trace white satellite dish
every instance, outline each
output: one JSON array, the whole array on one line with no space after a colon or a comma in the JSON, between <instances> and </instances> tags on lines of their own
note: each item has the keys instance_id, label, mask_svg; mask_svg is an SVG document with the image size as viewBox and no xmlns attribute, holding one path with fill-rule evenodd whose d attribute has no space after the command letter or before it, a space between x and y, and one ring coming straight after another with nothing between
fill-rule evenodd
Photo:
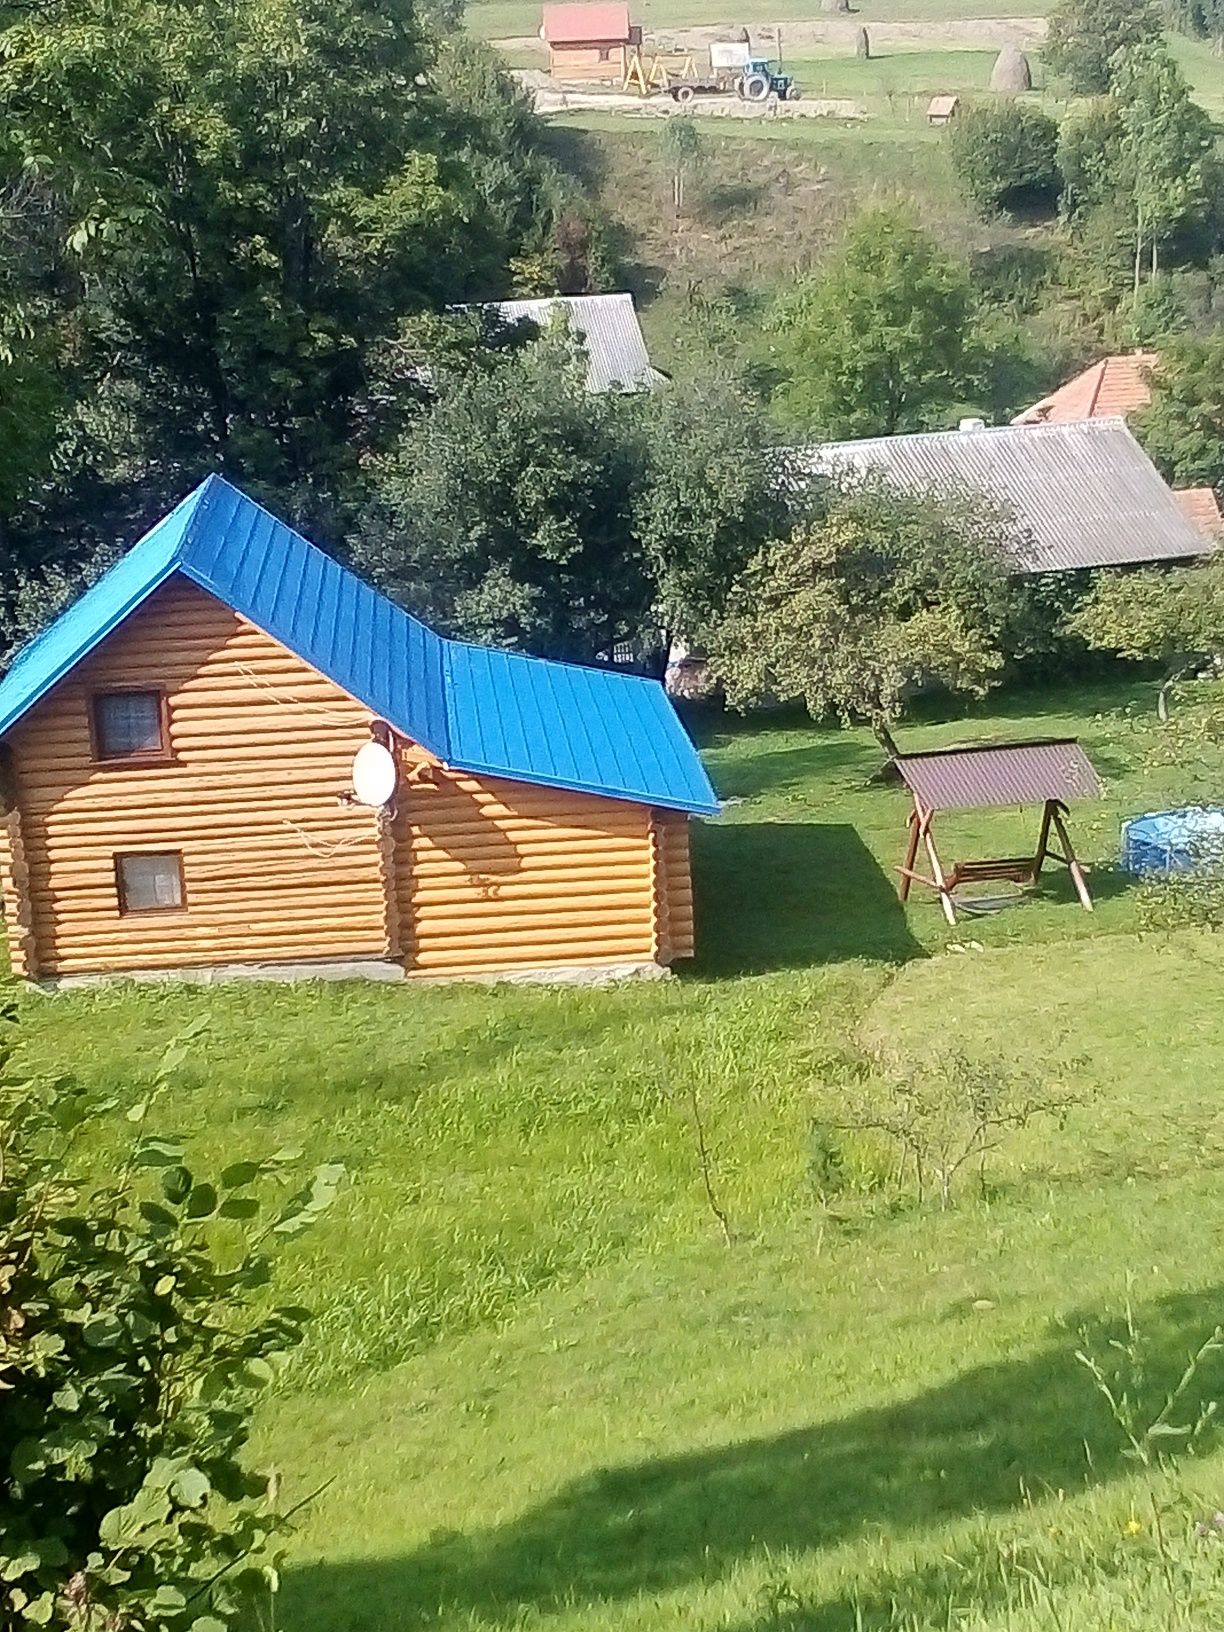
<instances>
[{"instance_id":1,"label":"white satellite dish","mask_svg":"<svg viewBox=\"0 0 1224 1632\"><path fill-rule=\"evenodd\" d=\"M353 792L357 801L365 806L380 807L386 805L394 794L397 782L396 762L391 752L379 742L369 741L362 745L354 756L352 771Z\"/></svg>"}]
</instances>

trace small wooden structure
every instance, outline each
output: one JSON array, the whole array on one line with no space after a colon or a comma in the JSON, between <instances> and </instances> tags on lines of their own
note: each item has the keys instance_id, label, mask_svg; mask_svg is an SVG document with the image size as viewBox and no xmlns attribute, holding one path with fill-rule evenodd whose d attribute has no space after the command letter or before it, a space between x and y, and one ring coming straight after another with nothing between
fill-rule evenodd
<instances>
[{"instance_id":1,"label":"small wooden structure","mask_svg":"<svg viewBox=\"0 0 1224 1632\"><path fill-rule=\"evenodd\" d=\"M957 922L954 892L964 884L1005 881L1029 888L1036 886L1047 858L1067 865L1083 909L1093 910L1083 869L1074 851L1067 826L1069 798L1100 797L1101 787L1090 761L1076 739L1052 739L948 749L925 754L897 755L894 763L913 800L905 862L900 868L900 899L907 900L914 881L936 890L949 925ZM946 870L939 856L932 831L935 816L941 812L1041 803L1042 814L1036 848L1032 855L955 862ZM925 853L930 873L917 870L920 849Z\"/></svg>"},{"instance_id":2,"label":"small wooden structure","mask_svg":"<svg viewBox=\"0 0 1224 1632\"><path fill-rule=\"evenodd\" d=\"M405 979L587 971L650 972L694 951L688 817L718 810L696 752L657 682L445 640L215 475L182 502L14 660L0 684L0 883L13 973L44 981L149 973L216 979L218 971ZM373 741L392 776L376 807L356 764Z\"/></svg>"},{"instance_id":3,"label":"small wooden structure","mask_svg":"<svg viewBox=\"0 0 1224 1632\"><path fill-rule=\"evenodd\" d=\"M641 51L642 29L630 21L629 5L622 0L595 0L595 3L566 3L543 6L541 36L549 50L549 74L560 80L602 83L620 86L624 83L632 49Z\"/></svg>"},{"instance_id":4,"label":"small wooden structure","mask_svg":"<svg viewBox=\"0 0 1224 1632\"><path fill-rule=\"evenodd\" d=\"M960 98L955 95L939 95L932 98L928 106L927 115L929 125L940 126L948 124L959 112Z\"/></svg>"}]
</instances>

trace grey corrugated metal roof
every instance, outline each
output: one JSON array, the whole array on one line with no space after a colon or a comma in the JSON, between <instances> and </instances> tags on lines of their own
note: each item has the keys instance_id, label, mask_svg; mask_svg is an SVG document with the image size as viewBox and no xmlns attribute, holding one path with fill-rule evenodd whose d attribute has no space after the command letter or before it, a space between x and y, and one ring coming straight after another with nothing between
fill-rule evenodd
<instances>
[{"instance_id":1,"label":"grey corrugated metal roof","mask_svg":"<svg viewBox=\"0 0 1224 1632\"><path fill-rule=\"evenodd\" d=\"M1063 801L1101 796L1101 787L1088 757L1076 739L1054 739L956 748L921 754L898 755L895 761L902 778L925 810L957 810L1039 803L1052 799Z\"/></svg>"},{"instance_id":2,"label":"grey corrugated metal roof","mask_svg":"<svg viewBox=\"0 0 1224 1632\"><path fill-rule=\"evenodd\" d=\"M1104 417L1080 422L977 428L825 444L800 450L799 459L812 472L859 474L874 470L903 489L938 492L975 490L986 494L1009 510L1016 526L1015 560L1018 571L1033 573L1187 558L1209 553L1215 546L1180 510L1173 494L1121 419Z\"/></svg>"},{"instance_id":3,"label":"grey corrugated metal roof","mask_svg":"<svg viewBox=\"0 0 1224 1632\"><path fill-rule=\"evenodd\" d=\"M587 390L593 392L648 390L665 379L651 364L631 293L614 293L512 300L487 304L483 309L498 312L506 323L529 321L543 328L558 312L563 312L586 351L588 363Z\"/></svg>"}]
</instances>

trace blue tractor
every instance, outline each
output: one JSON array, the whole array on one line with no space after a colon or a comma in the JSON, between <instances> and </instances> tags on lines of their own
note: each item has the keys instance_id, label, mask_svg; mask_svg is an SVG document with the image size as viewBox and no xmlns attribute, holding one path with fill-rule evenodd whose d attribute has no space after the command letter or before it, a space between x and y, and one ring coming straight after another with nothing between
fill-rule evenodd
<instances>
[{"instance_id":1,"label":"blue tractor","mask_svg":"<svg viewBox=\"0 0 1224 1632\"><path fill-rule=\"evenodd\" d=\"M792 76L775 71L767 59L755 58L746 62L736 88L740 98L750 102L764 102L772 95L781 101L796 100L799 94Z\"/></svg>"}]
</instances>

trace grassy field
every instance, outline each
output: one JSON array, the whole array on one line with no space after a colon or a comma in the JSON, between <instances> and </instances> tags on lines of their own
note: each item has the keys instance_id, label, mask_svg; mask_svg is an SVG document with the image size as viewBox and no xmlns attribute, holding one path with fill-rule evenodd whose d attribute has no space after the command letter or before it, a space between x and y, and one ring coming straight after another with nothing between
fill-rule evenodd
<instances>
[{"instance_id":1,"label":"grassy field","mask_svg":"<svg viewBox=\"0 0 1224 1632\"><path fill-rule=\"evenodd\" d=\"M717 0L634 0L633 17L647 32L676 28L723 24L735 28L757 24L813 20L821 16L820 7L809 0L735 0L735 4ZM854 6L855 20L870 26L873 21L943 22L947 20L1045 16L1052 8L1053 0L861 0ZM534 36L541 25L539 0L477 0L466 7L465 26L478 36L493 39Z\"/></svg>"},{"instance_id":2,"label":"grassy field","mask_svg":"<svg viewBox=\"0 0 1224 1632\"><path fill-rule=\"evenodd\" d=\"M1146 686L1006 698L968 718L932 719L903 733L909 746L1079 730L1107 784L1105 800L1076 812L1080 850L1095 862L1096 913L1080 912L1061 874L1034 900L951 931L928 900L901 909L892 886L907 802L872 779L879 752L863 733L711 723L705 753L727 811L695 832L701 959L681 980L602 991L330 987L107 990L22 1000L31 1063L137 1093L163 1044L193 1018L206 1028L161 1115L204 1155L230 1160L290 1143L349 1164L351 1183L318 1232L286 1252L280 1289L320 1311L309 1345L260 1425L258 1455L279 1468L290 1499L330 1479L295 1537L278 1624L293 1632L648 1629L1128 1632L1215 1624L1210 1614L1178 1617L1217 1581L1220 1549L1195 1539L1193 1521L1218 1507L1224 1460L1210 1445L1175 1483L1157 1546L1145 1488L1075 1351L1084 1345L1117 1367L1108 1343L1129 1300L1146 1352L1131 1387L1142 1415L1223 1311L1220 1277L1224 943L1206 932L1144 933L1135 893L1111 866L1126 813L1219 794L1224 749L1165 764ZM917 1206L880 1160L853 1144L834 1192L812 1120L829 1101L827 1050L873 1044L913 1059L952 1040L975 1057L1063 1075L1081 1097L1066 1119L1009 1136L983 1195L971 1186L950 1211ZM945 855L1010 852L1031 838L1031 816L989 811L947 823ZM693 1106L709 1143L711 1185L733 1236L726 1245L703 1187Z\"/></svg>"}]
</instances>

